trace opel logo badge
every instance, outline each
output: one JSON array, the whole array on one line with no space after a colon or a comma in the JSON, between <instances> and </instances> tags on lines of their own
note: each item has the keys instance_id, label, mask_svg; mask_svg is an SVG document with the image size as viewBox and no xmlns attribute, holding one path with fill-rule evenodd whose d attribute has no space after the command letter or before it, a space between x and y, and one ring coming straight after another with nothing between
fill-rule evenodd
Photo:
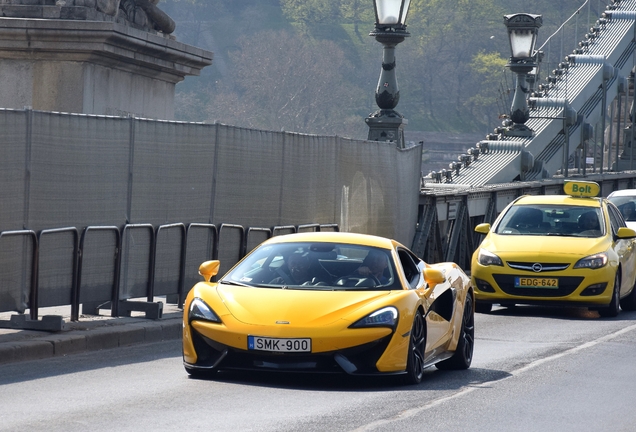
<instances>
[{"instance_id":1,"label":"opel logo badge","mask_svg":"<svg viewBox=\"0 0 636 432\"><path fill-rule=\"evenodd\" d=\"M536 263L532 265L532 270L537 273L542 271L542 265L540 263Z\"/></svg>"}]
</instances>

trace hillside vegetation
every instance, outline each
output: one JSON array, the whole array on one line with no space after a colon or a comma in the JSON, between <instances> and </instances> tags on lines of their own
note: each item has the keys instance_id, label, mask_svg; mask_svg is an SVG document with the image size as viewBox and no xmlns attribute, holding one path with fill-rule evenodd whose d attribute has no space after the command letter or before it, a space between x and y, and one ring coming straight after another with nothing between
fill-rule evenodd
<instances>
[{"instance_id":1,"label":"hillside vegetation","mask_svg":"<svg viewBox=\"0 0 636 432\"><path fill-rule=\"evenodd\" d=\"M179 41L214 51L214 64L203 71L202 76L188 78L177 86L177 118L182 120L218 122L253 128L365 138L368 130L364 122L366 116L377 109L374 98L382 57L382 46L367 34L374 28L373 0L165 0L158 5L177 21L176 37ZM582 0L412 0L407 23L411 36L396 48L397 74L401 95L397 110L409 120L409 130L461 132L482 131L499 123L498 116L509 108L509 89L512 85L511 78L503 75L510 50L502 15L523 12L543 15L544 24L539 33L539 45L583 4ZM605 3L591 0L584 19L595 20Z\"/></svg>"}]
</instances>

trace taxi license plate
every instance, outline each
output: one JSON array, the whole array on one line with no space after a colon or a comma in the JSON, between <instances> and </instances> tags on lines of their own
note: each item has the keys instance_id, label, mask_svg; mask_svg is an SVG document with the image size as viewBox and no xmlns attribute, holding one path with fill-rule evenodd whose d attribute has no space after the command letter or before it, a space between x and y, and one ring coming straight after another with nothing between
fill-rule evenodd
<instances>
[{"instance_id":1,"label":"taxi license plate","mask_svg":"<svg viewBox=\"0 0 636 432\"><path fill-rule=\"evenodd\" d=\"M515 288L531 288L554 289L558 289L558 278L541 278L519 277L515 277Z\"/></svg>"},{"instance_id":2,"label":"taxi license plate","mask_svg":"<svg viewBox=\"0 0 636 432\"><path fill-rule=\"evenodd\" d=\"M255 336L248 336L248 350L254 350L276 352L311 352L311 339L307 338L297 338L291 339L275 338L271 338Z\"/></svg>"}]
</instances>

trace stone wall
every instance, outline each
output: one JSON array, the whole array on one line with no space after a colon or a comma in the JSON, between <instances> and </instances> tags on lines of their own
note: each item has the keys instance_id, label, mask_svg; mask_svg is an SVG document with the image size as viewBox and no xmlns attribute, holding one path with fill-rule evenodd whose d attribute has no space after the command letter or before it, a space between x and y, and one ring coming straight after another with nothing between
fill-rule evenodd
<instances>
[{"instance_id":1,"label":"stone wall","mask_svg":"<svg viewBox=\"0 0 636 432\"><path fill-rule=\"evenodd\" d=\"M157 6L158 0L0 0L0 16L12 18L26 18L101 21L113 21L147 31L169 35L175 30L175 22Z\"/></svg>"}]
</instances>

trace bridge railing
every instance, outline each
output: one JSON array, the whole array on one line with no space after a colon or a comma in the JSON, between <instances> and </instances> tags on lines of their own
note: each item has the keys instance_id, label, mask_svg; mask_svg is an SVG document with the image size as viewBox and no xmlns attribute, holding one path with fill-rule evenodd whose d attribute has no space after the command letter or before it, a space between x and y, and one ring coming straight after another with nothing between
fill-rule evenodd
<instances>
[{"instance_id":1,"label":"bridge railing","mask_svg":"<svg viewBox=\"0 0 636 432\"><path fill-rule=\"evenodd\" d=\"M110 316L130 316L133 311L143 312L147 318L158 319L162 317L163 303L154 299L165 296L167 302L181 307L188 289L198 281L197 274L198 265L205 260L220 258L227 270L263 241L275 235L313 231L340 231L337 224L311 224L265 227L247 227L231 224L174 223L155 226L151 224L127 224L121 227L111 226L87 226L81 232L75 227L42 230L38 232L26 230L0 232L0 255L12 257L10 267L5 274L0 294L0 312L19 312L8 321L0 321L0 327L21 328L56 331L61 330L64 323L62 317L39 317L40 308L70 306L72 322L80 320L80 309L84 315L99 315L101 309L110 309ZM24 315L28 308L28 317Z\"/></svg>"},{"instance_id":2,"label":"bridge railing","mask_svg":"<svg viewBox=\"0 0 636 432\"><path fill-rule=\"evenodd\" d=\"M418 210L418 220L415 237L411 249L425 261L432 263L449 261L457 263L469 274L472 255L483 239L483 235L476 233L473 229L480 223L492 223L508 204L523 195L554 195L563 194L563 181L573 179L583 179L597 182L601 187L601 196L608 196L612 191L636 188L636 171L589 175L585 177L555 178L538 181L521 182L474 187L459 188L442 184L422 190Z\"/></svg>"}]
</instances>

